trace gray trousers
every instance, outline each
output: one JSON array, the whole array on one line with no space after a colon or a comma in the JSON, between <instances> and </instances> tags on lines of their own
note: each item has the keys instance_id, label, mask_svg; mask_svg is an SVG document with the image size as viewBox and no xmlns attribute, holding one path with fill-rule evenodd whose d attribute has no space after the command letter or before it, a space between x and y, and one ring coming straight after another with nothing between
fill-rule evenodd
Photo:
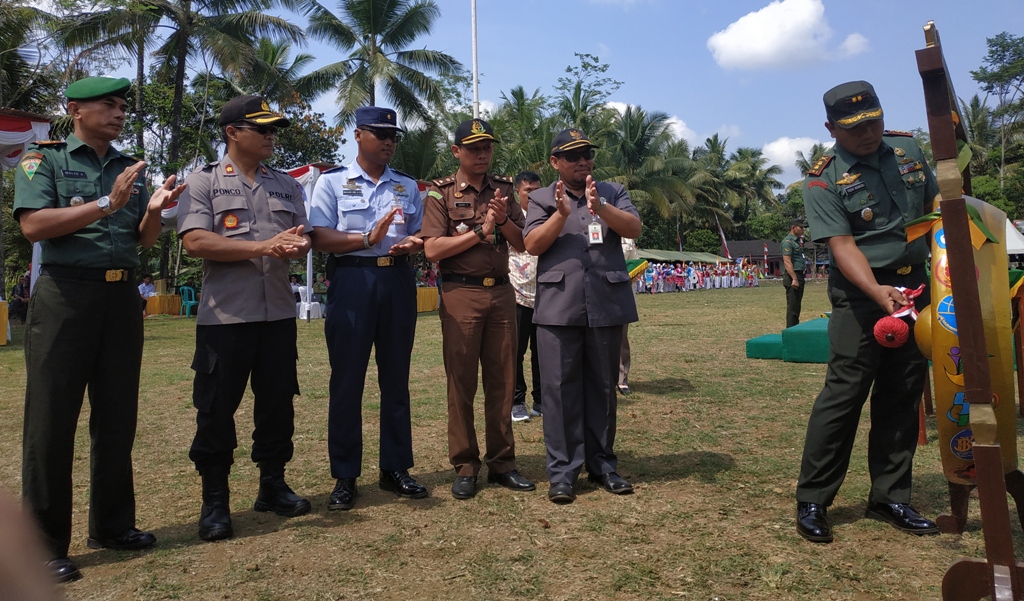
<instances>
[{"instance_id":1,"label":"gray trousers","mask_svg":"<svg viewBox=\"0 0 1024 601\"><path fill-rule=\"evenodd\" d=\"M541 364L541 389L544 417L543 423L549 483L574 484L584 466L590 474L599 475L617 471L617 459L613 450L616 428L616 413L617 405L615 389L618 373L622 326L594 327L537 325L537 338Z\"/></svg>"}]
</instances>

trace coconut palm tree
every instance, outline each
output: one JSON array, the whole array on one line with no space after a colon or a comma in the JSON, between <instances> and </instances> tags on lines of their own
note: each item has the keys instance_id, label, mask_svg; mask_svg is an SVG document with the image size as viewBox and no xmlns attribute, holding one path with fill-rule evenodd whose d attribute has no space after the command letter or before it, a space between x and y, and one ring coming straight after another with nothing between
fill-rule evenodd
<instances>
[{"instance_id":1,"label":"coconut palm tree","mask_svg":"<svg viewBox=\"0 0 1024 601\"><path fill-rule=\"evenodd\" d=\"M972 175L986 175L989 168L989 153L993 146L999 142L999 132L995 125L995 121L991 109L987 105L987 96L983 101L976 93L969 102L959 99L964 126L970 140L970 146L972 153L970 164Z\"/></svg>"},{"instance_id":2,"label":"coconut palm tree","mask_svg":"<svg viewBox=\"0 0 1024 601\"><path fill-rule=\"evenodd\" d=\"M511 175L526 170L542 173L546 181L554 178L554 171L547 162L556 125L552 118L546 115L547 100L537 89L529 96L521 85L511 89L508 94L503 93L501 97L503 101L489 121L501 143L496 146L494 160L495 170Z\"/></svg>"},{"instance_id":3,"label":"coconut palm tree","mask_svg":"<svg viewBox=\"0 0 1024 601\"><path fill-rule=\"evenodd\" d=\"M446 53L425 49L406 49L420 36L428 33L441 13L434 0L339 0L337 16L316 0L305 0L304 5L309 21L307 35L311 38L329 44L348 56L310 73L314 90L326 91L336 87L339 110L336 117L338 124L344 126L352 123L356 108L376 104L378 87L389 104L407 119L413 116L428 122L431 117L429 109L443 109L443 89L431 75L440 76L455 75L463 69L461 63Z\"/></svg>"},{"instance_id":4,"label":"coconut palm tree","mask_svg":"<svg viewBox=\"0 0 1024 601\"><path fill-rule=\"evenodd\" d=\"M291 61L292 44L286 41L277 41L267 38L259 38L251 63L241 68L223 72L218 75L208 72L197 73L192 80L192 89L205 90L213 102L215 113L225 101L239 95L250 94L262 96L271 104L286 109L315 96L310 90L310 78L299 74L316 59L312 54L300 53Z\"/></svg>"},{"instance_id":5,"label":"coconut palm tree","mask_svg":"<svg viewBox=\"0 0 1024 601\"><path fill-rule=\"evenodd\" d=\"M43 64L44 54L40 47L44 45L48 34L46 29L53 26L53 16L21 0L0 2L0 106L32 112L47 113L53 106L58 86L47 65Z\"/></svg>"},{"instance_id":6,"label":"coconut palm tree","mask_svg":"<svg viewBox=\"0 0 1024 601\"><path fill-rule=\"evenodd\" d=\"M806 176L816 161L828 150L829 146L819 143L815 143L811 148L809 152L809 156L805 156L803 151L797 151L795 155L796 157L795 166L799 169L802 176Z\"/></svg>"}]
</instances>

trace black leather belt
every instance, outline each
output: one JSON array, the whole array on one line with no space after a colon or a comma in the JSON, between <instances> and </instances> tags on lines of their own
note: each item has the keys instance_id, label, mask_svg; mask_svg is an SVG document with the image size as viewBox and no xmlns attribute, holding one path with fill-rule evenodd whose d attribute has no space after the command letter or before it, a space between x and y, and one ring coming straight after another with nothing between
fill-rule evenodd
<instances>
[{"instance_id":1,"label":"black leather belt","mask_svg":"<svg viewBox=\"0 0 1024 601\"><path fill-rule=\"evenodd\" d=\"M41 274L56 278L86 281L114 282L133 281L135 277L135 269L113 269L91 268L75 268L71 267L43 265L40 269Z\"/></svg>"},{"instance_id":2,"label":"black leather belt","mask_svg":"<svg viewBox=\"0 0 1024 601\"><path fill-rule=\"evenodd\" d=\"M388 256L371 257L359 256L335 256L335 267L387 267L404 264L408 262L408 255Z\"/></svg>"},{"instance_id":3,"label":"black leather belt","mask_svg":"<svg viewBox=\"0 0 1024 601\"><path fill-rule=\"evenodd\" d=\"M441 275L442 282L446 282L487 287L499 286L509 283L508 277L480 277L466 276L455 274L448 274L446 273Z\"/></svg>"}]
</instances>

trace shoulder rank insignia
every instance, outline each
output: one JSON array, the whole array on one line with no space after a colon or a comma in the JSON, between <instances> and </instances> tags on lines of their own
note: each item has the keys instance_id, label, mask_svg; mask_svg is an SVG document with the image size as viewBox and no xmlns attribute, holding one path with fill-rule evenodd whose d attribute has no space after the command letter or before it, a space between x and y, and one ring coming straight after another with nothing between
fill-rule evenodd
<instances>
[{"instance_id":1,"label":"shoulder rank insignia","mask_svg":"<svg viewBox=\"0 0 1024 601\"><path fill-rule=\"evenodd\" d=\"M824 170L833 158L833 155L823 155L814 163L808 171L808 175L819 176L823 173Z\"/></svg>"},{"instance_id":2,"label":"shoulder rank insignia","mask_svg":"<svg viewBox=\"0 0 1024 601\"><path fill-rule=\"evenodd\" d=\"M396 169L392 168L391 167L391 171L396 174L413 180L416 181L414 180L418 179L406 173Z\"/></svg>"},{"instance_id":3,"label":"shoulder rank insignia","mask_svg":"<svg viewBox=\"0 0 1024 601\"><path fill-rule=\"evenodd\" d=\"M34 144L42 146L65 144L65 140L40 140L34 142Z\"/></svg>"},{"instance_id":4,"label":"shoulder rank insignia","mask_svg":"<svg viewBox=\"0 0 1024 601\"><path fill-rule=\"evenodd\" d=\"M891 136L912 137L915 135L911 132L900 130L885 130L883 135Z\"/></svg>"},{"instance_id":5,"label":"shoulder rank insignia","mask_svg":"<svg viewBox=\"0 0 1024 601\"><path fill-rule=\"evenodd\" d=\"M513 181L511 177L504 175L493 175L492 178L498 181L500 181L506 183L512 183Z\"/></svg>"},{"instance_id":6,"label":"shoulder rank insignia","mask_svg":"<svg viewBox=\"0 0 1024 601\"><path fill-rule=\"evenodd\" d=\"M861 174L854 174L844 173L842 178L835 183L838 185L848 185L853 183L857 181Z\"/></svg>"},{"instance_id":7,"label":"shoulder rank insignia","mask_svg":"<svg viewBox=\"0 0 1024 601\"><path fill-rule=\"evenodd\" d=\"M453 176L449 176L449 177L437 179L433 180L432 183L437 186L445 186L453 183L455 180Z\"/></svg>"}]
</instances>

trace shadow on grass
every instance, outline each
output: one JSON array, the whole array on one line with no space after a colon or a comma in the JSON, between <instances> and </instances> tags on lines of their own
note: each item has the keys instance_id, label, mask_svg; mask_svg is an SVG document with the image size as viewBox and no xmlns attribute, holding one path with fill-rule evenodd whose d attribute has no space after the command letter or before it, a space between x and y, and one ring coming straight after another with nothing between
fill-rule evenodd
<instances>
[{"instance_id":1,"label":"shadow on grass","mask_svg":"<svg viewBox=\"0 0 1024 601\"><path fill-rule=\"evenodd\" d=\"M697 391L696 387L687 379L676 377L671 377L654 380L634 380L630 382L630 387L633 392L661 395L673 393L689 393ZM619 401L623 401L622 396Z\"/></svg>"}]
</instances>

